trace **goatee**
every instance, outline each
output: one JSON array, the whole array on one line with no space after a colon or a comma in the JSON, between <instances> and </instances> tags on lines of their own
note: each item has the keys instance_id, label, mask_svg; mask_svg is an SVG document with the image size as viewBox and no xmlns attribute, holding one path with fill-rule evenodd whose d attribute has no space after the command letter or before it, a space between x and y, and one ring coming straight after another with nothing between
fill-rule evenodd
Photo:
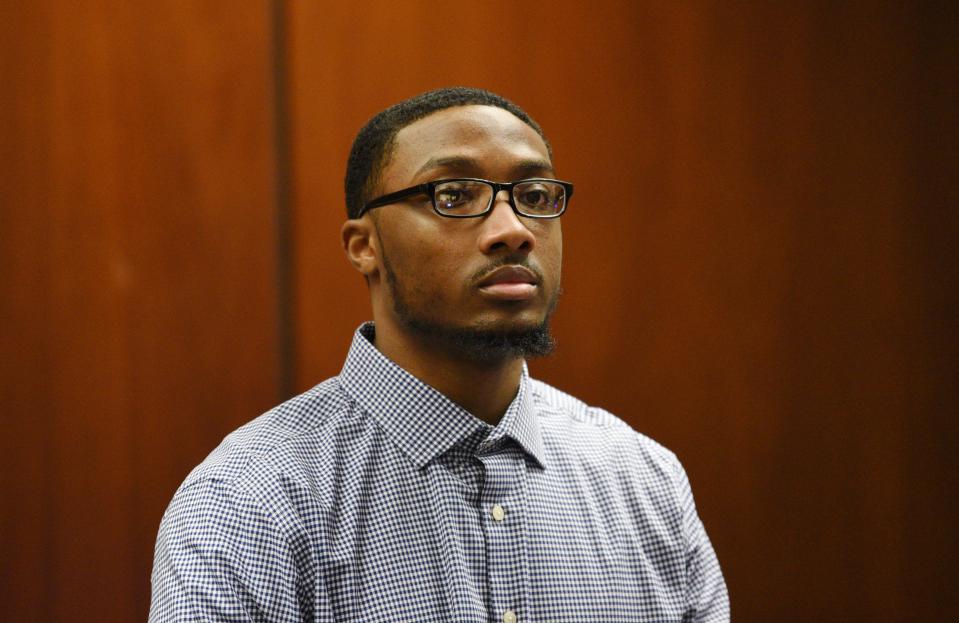
<instances>
[{"instance_id":1,"label":"goatee","mask_svg":"<svg viewBox=\"0 0 959 623\"><path fill-rule=\"evenodd\" d=\"M548 315L542 324L531 328L515 329L504 329L477 327L466 328L445 326L408 313L410 309L401 306L402 300L398 298L394 300L394 309L403 324L428 342L447 349L463 357L483 364L493 364L516 358L523 358L527 359L549 355L554 351L556 343L550 331Z\"/></svg>"},{"instance_id":2,"label":"goatee","mask_svg":"<svg viewBox=\"0 0 959 623\"><path fill-rule=\"evenodd\" d=\"M492 326L457 327L445 324L415 310L409 304L403 287L398 281L384 252L383 257L386 280L392 292L394 311L398 319L405 327L418 335L426 342L447 350L459 356L484 364L494 364L517 358L527 359L549 355L555 350L556 344L550 330L550 320L560 294L559 288L550 300L543 322L537 326L520 328L503 328ZM523 264L522 260L510 263Z\"/></svg>"}]
</instances>

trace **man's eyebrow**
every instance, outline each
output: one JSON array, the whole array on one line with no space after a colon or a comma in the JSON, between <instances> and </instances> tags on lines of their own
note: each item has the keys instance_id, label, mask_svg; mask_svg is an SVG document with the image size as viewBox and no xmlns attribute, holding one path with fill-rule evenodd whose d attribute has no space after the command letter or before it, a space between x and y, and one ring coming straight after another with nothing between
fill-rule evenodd
<instances>
[{"instance_id":1,"label":"man's eyebrow","mask_svg":"<svg viewBox=\"0 0 959 623\"><path fill-rule=\"evenodd\" d=\"M426 171L438 168L445 168L457 170L476 170L482 167L481 162L473 158L465 156L432 157L421 167L415 172L415 177ZM532 159L522 161L514 165L513 169L520 178L530 174L539 174L544 172L553 173L552 164L546 160Z\"/></svg>"}]
</instances>

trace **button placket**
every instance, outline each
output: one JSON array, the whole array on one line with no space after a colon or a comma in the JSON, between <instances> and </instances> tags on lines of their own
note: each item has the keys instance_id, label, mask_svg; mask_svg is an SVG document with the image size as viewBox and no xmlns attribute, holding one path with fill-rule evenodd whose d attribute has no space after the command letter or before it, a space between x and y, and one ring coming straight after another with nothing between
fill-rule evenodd
<instances>
[{"instance_id":1,"label":"button placket","mask_svg":"<svg viewBox=\"0 0 959 623\"><path fill-rule=\"evenodd\" d=\"M525 607L526 582L525 573L524 528L522 518L522 501L525 494L525 477L526 463L518 448L504 448L497 452L478 456L485 466L485 477L480 497L480 504L483 510L490 607L490 614L506 623L516 623Z\"/></svg>"}]
</instances>

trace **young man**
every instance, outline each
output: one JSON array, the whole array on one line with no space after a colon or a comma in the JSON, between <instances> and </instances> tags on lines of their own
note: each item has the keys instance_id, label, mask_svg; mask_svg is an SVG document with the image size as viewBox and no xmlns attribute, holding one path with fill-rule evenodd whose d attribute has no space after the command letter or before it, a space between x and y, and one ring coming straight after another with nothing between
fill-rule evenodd
<instances>
[{"instance_id":1,"label":"young man","mask_svg":"<svg viewBox=\"0 0 959 623\"><path fill-rule=\"evenodd\" d=\"M615 417L529 377L524 359L550 352L549 320L560 292L561 218L573 192L572 184L555 179L549 145L540 127L516 105L484 90L453 88L426 93L382 111L361 130L354 143L345 177L348 218L341 231L346 256L368 282L374 322L359 327L341 373L232 433L182 484L164 517L156 546L151 620L274 621L728 621L728 598L716 557L696 512L684 471L674 455Z\"/></svg>"}]
</instances>

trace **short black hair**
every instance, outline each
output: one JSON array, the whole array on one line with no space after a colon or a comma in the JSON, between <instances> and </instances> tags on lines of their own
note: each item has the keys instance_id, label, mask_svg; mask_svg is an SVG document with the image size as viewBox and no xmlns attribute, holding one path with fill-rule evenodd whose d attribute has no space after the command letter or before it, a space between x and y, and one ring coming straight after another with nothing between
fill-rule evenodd
<instances>
[{"instance_id":1,"label":"short black hair","mask_svg":"<svg viewBox=\"0 0 959 623\"><path fill-rule=\"evenodd\" d=\"M391 154L396 134L404 127L435 112L458 106L481 105L497 107L510 112L533 129L543 138L551 158L552 149L541 128L523 109L501 96L483 89L464 87L449 87L426 92L393 105L377 114L366 123L354 140L348 160L344 185L347 214L348 218L355 218L370 199L370 194Z\"/></svg>"}]
</instances>

